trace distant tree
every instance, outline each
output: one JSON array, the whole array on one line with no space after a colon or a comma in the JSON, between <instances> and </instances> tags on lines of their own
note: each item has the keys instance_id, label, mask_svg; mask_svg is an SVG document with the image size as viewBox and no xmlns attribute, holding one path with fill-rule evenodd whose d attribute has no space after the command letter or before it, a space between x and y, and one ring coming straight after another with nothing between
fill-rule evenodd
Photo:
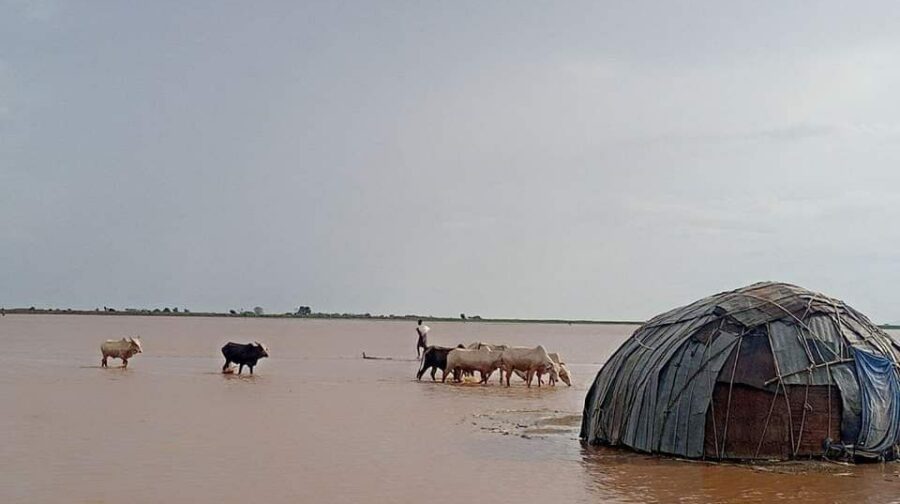
<instances>
[{"instance_id":1,"label":"distant tree","mask_svg":"<svg viewBox=\"0 0 900 504\"><path fill-rule=\"evenodd\" d=\"M237 315L237 313L234 309L230 309L229 312L232 315Z\"/></svg>"},{"instance_id":2,"label":"distant tree","mask_svg":"<svg viewBox=\"0 0 900 504\"><path fill-rule=\"evenodd\" d=\"M470 317L474 320L481 320L482 318L481 316L477 315Z\"/></svg>"},{"instance_id":3,"label":"distant tree","mask_svg":"<svg viewBox=\"0 0 900 504\"><path fill-rule=\"evenodd\" d=\"M300 306L297 310L296 315L302 317L310 316L312 313L312 309L308 306Z\"/></svg>"},{"instance_id":4,"label":"distant tree","mask_svg":"<svg viewBox=\"0 0 900 504\"><path fill-rule=\"evenodd\" d=\"M190 311L186 308L184 308L181 310L185 313L190 313Z\"/></svg>"},{"instance_id":5,"label":"distant tree","mask_svg":"<svg viewBox=\"0 0 900 504\"><path fill-rule=\"evenodd\" d=\"M171 309L169 307L165 307L162 311L164 313L171 313Z\"/></svg>"},{"instance_id":6,"label":"distant tree","mask_svg":"<svg viewBox=\"0 0 900 504\"><path fill-rule=\"evenodd\" d=\"M172 308L172 312L175 313L179 313L179 309L177 307L173 307L175 308Z\"/></svg>"},{"instance_id":7,"label":"distant tree","mask_svg":"<svg viewBox=\"0 0 900 504\"><path fill-rule=\"evenodd\" d=\"M462 314L461 312L460 317L462 320L466 320L466 316L463 312Z\"/></svg>"},{"instance_id":8,"label":"distant tree","mask_svg":"<svg viewBox=\"0 0 900 504\"><path fill-rule=\"evenodd\" d=\"M258 306L257 306L253 308L253 311L255 315L260 316L264 314L264 310L262 307Z\"/></svg>"}]
</instances>

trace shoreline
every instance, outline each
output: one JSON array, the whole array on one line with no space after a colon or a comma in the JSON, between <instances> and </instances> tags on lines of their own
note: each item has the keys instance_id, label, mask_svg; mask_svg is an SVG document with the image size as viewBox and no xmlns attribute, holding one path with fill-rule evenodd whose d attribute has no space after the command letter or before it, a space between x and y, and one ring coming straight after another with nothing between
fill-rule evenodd
<instances>
[{"instance_id":1,"label":"shoreline","mask_svg":"<svg viewBox=\"0 0 900 504\"><path fill-rule=\"evenodd\" d=\"M105 311L87 310L14 308L1 310L4 315L80 315L115 316L183 317L231 318L250 319L289 319L394 321L412 321L474 323L510 323L533 324L568 324L591 325L642 325L645 321L615 320L563 319L529 319L507 318L471 318L463 319L459 318L412 315L404 315L320 314L302 315L290 314L251 314L211 312L171 312L144 310L124 311ZM900 324L875 324L880 328L886 330L900 330Z\"/></svg>"},{"instance_id":2,"label":"shoreline","mask_svg":"<svg viewBox=\"0 0 900 504\"><path fill-rule=\"evenodd\" d=\"M561 319L529 319L507 318L471 318L463 319L459 318L412 315L403 315L319 314L304 315L288 314L264 314L260 315L252 314L209 312L169 312L145 310L123 311L100 311L90 310L13 308L2 310L5 315L84 315L107 316L187 317L229 318L250 319L350 320L387 321L414 321L421 320L429 322L488 323L512 323L610 325L642 325L642 321L613 320Z\"/></svg>"}]
</instances>

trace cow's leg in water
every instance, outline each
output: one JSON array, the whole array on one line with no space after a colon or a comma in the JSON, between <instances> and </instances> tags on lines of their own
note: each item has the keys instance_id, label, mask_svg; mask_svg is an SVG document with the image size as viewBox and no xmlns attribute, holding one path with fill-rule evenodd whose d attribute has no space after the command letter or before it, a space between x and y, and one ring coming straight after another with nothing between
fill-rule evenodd
<instances>
[{"instance_id":1,"label":"cow's leg in water","mask_svg":"<svg viewBox=\"0 0 900 504\"><path fill-rule=\"evenodd\" d=\"M127 368L128 361L127 358L122 358L123 364L122 368Z\"/></svg>"},{"instance_id":2,"label":"cow's leg in water","mask_svg":"<svg viewBox=\"0 0 900 504\"><path fill-rule=\"evenodd\" d=\"M244 368L244 364L239 364L239 369L238 374L240 375L242 372L243 366Z\"/></svg>"},{"instance_id":3,"label":"cow's leg in water","mask_svg":"<svg viewBox=\"0 0 900 504\"><path fill-rule=\"evenodd\" d=\"M109 358L105 355L104 355L101 362L101 367L106 368L107 366L107 358Z\"/></svg>"},{"instance_id":4,"label":"cow's leg in water","mask_svg":"<svg viewBox=\"0 0 900 504\"><path fill-rule=\"evenodd\" d=\"M248 365L249 371L250 369L250 374L253 375L253 371L254 367L253 365Z\"/></svg>"},{"instance_id":5,"label":"cow's leg in water","mask_svg":"<svg viewBox=\"0 0 900 504\"><path fill-rule=\"evenodd\" d=\"M231 363L227 358L222 368L222 373L226 372L228 368Z\"/></svg>"},{"instance_id":6,"label":"cow's leg in water","mask_svg":"<svg viewBox=\"0 0 900 504\"><path fill-rule=\"evenodd\" d=\"M432 367L430 373L433 381L436 381L436 373L437 369L436 367Z\"/></svg>"}]
</instances>

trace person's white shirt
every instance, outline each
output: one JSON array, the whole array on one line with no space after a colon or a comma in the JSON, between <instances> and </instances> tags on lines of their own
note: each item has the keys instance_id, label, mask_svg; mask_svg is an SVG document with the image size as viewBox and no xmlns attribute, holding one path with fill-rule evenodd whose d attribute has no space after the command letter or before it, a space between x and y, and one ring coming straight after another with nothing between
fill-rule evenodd
<instances>
[{"instance_id":1,"label":"person's white shirt","mask_svg":"<svg viewBox=\"0 0 900 504\"><path fill-rule=\"evenodd\" d=\"M417 330L420 335L425 335L430 331L430 327L426 325L422 324L417 326Z\"/></svg>"}]
</instances>

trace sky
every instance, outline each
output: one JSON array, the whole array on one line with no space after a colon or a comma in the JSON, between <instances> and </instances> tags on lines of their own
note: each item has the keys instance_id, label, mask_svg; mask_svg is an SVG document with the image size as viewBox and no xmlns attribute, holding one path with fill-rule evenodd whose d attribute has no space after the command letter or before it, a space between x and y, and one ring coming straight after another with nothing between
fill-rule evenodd
<instances>
[{"instance_id":1,"label":"sky","mask_svg":"<svg viewBox=\"0 0 900 504\"><path fill-rule=\"evenodd\" d=\"M184 307L199 311L262 307L274 313L306 305L323 312L639 320L710 294L764 280L788 281L844 300L879 322L900 322L900 56L900 2L598 2L462 1L308 2L0 0L0 307Z\"/></svg>"}]
</instances>

